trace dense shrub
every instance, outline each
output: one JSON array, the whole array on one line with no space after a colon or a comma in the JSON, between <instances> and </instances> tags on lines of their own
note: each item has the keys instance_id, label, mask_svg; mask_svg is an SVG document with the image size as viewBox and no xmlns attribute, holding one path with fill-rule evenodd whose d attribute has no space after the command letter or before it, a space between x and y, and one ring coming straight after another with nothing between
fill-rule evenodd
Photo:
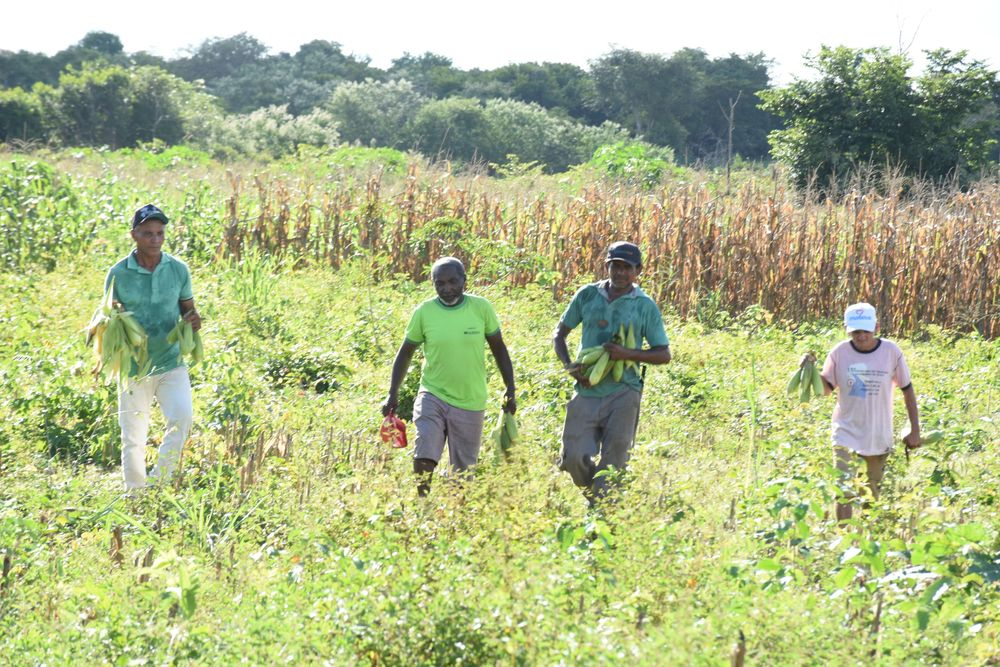
<instances>
[{"instance_id":1,"label":"dense shrub","mask_svg":"<svg viewBox=\"0 0 1000 667\"><path fill-rule=\"evenodd\" d=\"M668 148L656 147L645 143L633 142L628 143L618 142L618 143L602 146L596 150L587 165L594 168L600 173L611 178L624 181L632 185L651 188L659 184L673 164L673 152Z\"/></svg>"},{"instance_id":2,"label":"dense shrub","mask_svg":"<svg viewBox=\"0 0 1000 667\"><path fill-rule=\"evenodd\" d=\"M230 116L224 123L217 148L223 152L232 152L258 158L277 158L294 153L299 145L332 146L337 144L339 137L335 120L331 114L324 110L316 110L306 115L296 117L289 113L286 106L272 106L243 115Z\"/></svg>"},{"instance_id":3,"label":"dense shrub","mask_svg":"<svg viewBox=\"0 0 1000 667\"><path fill-rule=\"evenodd\" d=\"M340 136L344 141L398 148L409 148L409 129L414 117L426 100L417 92L409 81L399 80L386 83L368 80L360 83L350 82L339 85L325 105L339 125Z\"/></svg>"},{"instance_id":4,"label":"dense shrub","mask_svg":"<svg viewBox=\"0 0 1000 667\"><path fill-rule=\"evenodd\" d=\"M59 175L47 164L36 161L15 160L0 169L0 268L9 269L22 268L31 265L52 269L60 257L81 251L93 237L95 230L91 225L80 219L78 196L66 178Z\"/></svg>"},{"instance_id":5,"label":"dense shrub","mask_svg":"<svg viewBox=\"0 0 1000 667\"><path fill-rule=\"evenodd\" d=\"M7 142L15 140L27 141L43 139L46 135L44 128L41 104L37 95L19 88L15 88L8 90L0 90L0 142Z\"/></svg>"}]
</instances>

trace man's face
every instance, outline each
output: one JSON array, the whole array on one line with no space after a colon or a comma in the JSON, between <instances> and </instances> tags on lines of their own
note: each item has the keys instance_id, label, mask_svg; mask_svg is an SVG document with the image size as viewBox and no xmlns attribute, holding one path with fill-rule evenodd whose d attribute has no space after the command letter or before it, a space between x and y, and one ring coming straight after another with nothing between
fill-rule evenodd
<instances>
[{"instance_id":1,"label":"man's face","mask_svg":"<svg viewBox=\"0 0 1000 667\"><path fill-rule=\"evenodd\" d=\"M627 262L620 260L612 260L605 263L609 278L614 289L621 291L631 289L632 285L641 271L641 267L632 265Z\"/></svg>"},{"instance_id":2,"label":"man's face","mask_svg":"<svg viewBox=\"0 0 1000 667\"><path fill-rule=\"evenodd\" d=\"M876 343L876 337L875 333L862 330L856 330L849 333L851 340L858 349L865 351L872 349Z\"/></svg>"},{"instance_id":3,"label":"man's face","mask_svg":"<svg viewBox=\"0 0 1000 667\"><path fill-rule=\"evenodd\" d=\"M465 277L453 266L444 265L437 268L432 275L432 279L435 289L440 300L447 305L455 305L461 300L466 282Z\"/></svg>"},{"instance_id":4,"label":"man's face","mask_svg":"<svg viewBox=\"0 0 1000 667\"><path fill-rule=\"evenodd\" d=\"M133 229L131 235L139 252L143 254L154 254L160 252L162 246L164 241L164 233L165 225L162 221L156 220L147 220Z\"/></svg>"}]
</instances>

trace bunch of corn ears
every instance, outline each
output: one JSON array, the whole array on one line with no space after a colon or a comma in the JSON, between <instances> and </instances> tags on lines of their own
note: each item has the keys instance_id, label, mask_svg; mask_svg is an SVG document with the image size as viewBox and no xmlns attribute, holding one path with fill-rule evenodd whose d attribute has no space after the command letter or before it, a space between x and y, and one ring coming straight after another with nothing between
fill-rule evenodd
<instances>
[{"instance_id":1,"label":"bunch of corn ears","mask_svg":"<svg viewBox=\"0 0 1000 667\"><path fill-rule=\"evenodd\" d=\"M495 446L495 452L498 458L508 456L513 445L516 444L519 438L517 421L514 416L504 410L501 410L494 428L490 436Z\"/></svg>"},{"instance_id":2,"label":"bunch of corn ears","mask_svg":"<svg viewBox=\"0 0 1000 667\"><path fill-rule=\"evenodd\" d=\"M97 363L93 371L95 376L103 372L107 378L119 384L135 370L140 377L149 373L150 363L147 348L147 336L144 330L129 311L124 311L114 303L114 279L113 277L107 291L85 330L85 345L92 346Z\"/></svg>"},{"instance_id":3,"label":"bunch of corn ears","mask_svg":"<svg viewBox=\"0 0 1000 667\"><path fill-rule=\"evenodd\" d=\"M174 327L168 335L167 340L168 343L179 343L180 351L178 359L179 363L185 357L189 357L192 366L204 360L204 350L202 340L199 333L193 330L191 323L182 317L180 317Z\"/></svg>"},{"instance_id":4,"label":"bunch of corn ears","mask_svg":"<svg viewBox=\"0 0 1000 667\"><path fill-rule=\"evenodd\" d=\"M791 375L786 388L787 393L793 396L798 395L800 403L807 403L811 398L824 396L824 387L820 369L812 355Z\"/></svg>"},{"instance_id":5,"label":"bunch of corn ears","mask_svg":"<svg viewBox=\"0 0 1000 667\"><path fill-rule=\"evenodd\" d=\"M602 345L581 349L576 358L576 364L581 365L584 373L587 377L591 386L595 386L609 376L616 382L620 382L627 368L632 367L638 371L638 364L631 360L611 360L608 352ZM633 349L637 348L633 325L630 323L626 334L624 324L620 324L618 332L612 337L612 342Z\"/></svg>"}]
</instances>

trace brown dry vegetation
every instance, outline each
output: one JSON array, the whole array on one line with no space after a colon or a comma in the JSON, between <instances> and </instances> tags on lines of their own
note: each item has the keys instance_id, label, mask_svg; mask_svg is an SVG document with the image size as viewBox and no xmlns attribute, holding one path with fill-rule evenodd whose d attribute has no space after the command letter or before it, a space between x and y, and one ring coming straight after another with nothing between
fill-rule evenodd
<instances>
[{"instance_id":1,"label":"brown dry vegetation","mask_svg":"<svg viewBox=\"0 0 1000 667\"><path fill-rule=\"evenodd\" d=\"M577 196L547 193L499 194L481 182L452 176L422 177L413 167L405 180L388 187L377 173L363 185L312 182L290 186L282 180L256 179L252 188L232 177L221 254L236 256L249 247L306 258L336 267L361 248L383 256L386 270L421 278L431 257L454 250L456 240L418 233L427 223L444 218L462 220L461 233L508 244L522 257L532 256L548 270L558 272L556 291L601 271L603 248L614 239L636 239L647 254L644 282L659 302L673 306L682 316L690 314L708 296L733 313L757 303L781 319L798 320L827 317L849 302L866 300L878 307L884 328L910 332L929 322L994 338L1000 333L1000 186L988 183L977 190L920 197L852 191L831 200L798 202L796 194L782 187L763 188L752 181L730 195L719 195L707 184L674 184L650 195L609 184L589 186ZM533 279L531 267L504 276L514 286ZM474 273L478 257L465 257Z\"/></svg>"}]
</instances>

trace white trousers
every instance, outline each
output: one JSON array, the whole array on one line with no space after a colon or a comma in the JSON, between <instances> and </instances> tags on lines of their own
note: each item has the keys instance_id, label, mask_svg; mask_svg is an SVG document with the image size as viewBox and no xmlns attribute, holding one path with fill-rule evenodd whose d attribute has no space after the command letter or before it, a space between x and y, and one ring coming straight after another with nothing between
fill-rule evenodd
<instances>
[{"instance_id":1,"label":"white trousers","mask_svg":"<svg viewBox=\"0 0 1000 667\"><path fill-rule=\"evenodd\" d=\"M193 414L191 386L187 368L182 366L160 374L137 379L133 378L119 396L119 420L122 444L122 467L126 489L141 488L147 485L145 454L152 406L155 398L161 409L166 423L166 428L159 451L157 464L149 474L150 483L168 480L173 474L180 459L182 449L192 426Z\"/></svg>"}]
</instances>

